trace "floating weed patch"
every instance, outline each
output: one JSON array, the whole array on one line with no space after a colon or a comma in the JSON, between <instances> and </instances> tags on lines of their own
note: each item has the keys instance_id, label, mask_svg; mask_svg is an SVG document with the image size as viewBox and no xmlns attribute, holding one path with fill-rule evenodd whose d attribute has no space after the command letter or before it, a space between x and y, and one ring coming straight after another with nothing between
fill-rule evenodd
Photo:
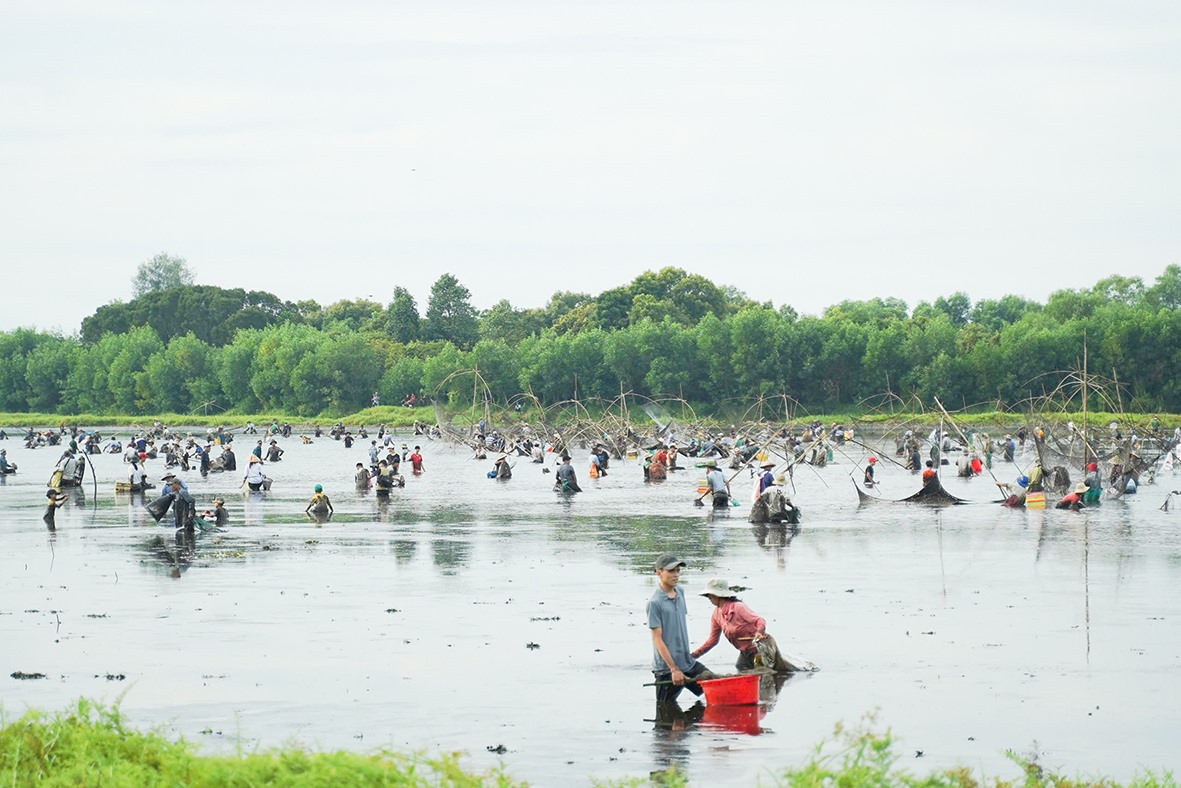
<instances>
[{"instance_id":1,"label":"floating weed patch","mask_svg":"<svg viewBox=\"0 0 1181 788\"><path fill-rule=\"evenodd\" d=\"M366 786L512 786L523 785L498 770L476 774L462 769L456 753L430 758L380 751L369 755L338 751L319 753L290 748L276 751L225 756L197 754L195 746L183 740L172 742L157 732L141 732L130 729L117 707L109 707L83 700L70 710L52 717L33 710L14 721L0 720L0 784L49 786L122 785L258 786L263 785Z\"/></svg>"}]
</instances>

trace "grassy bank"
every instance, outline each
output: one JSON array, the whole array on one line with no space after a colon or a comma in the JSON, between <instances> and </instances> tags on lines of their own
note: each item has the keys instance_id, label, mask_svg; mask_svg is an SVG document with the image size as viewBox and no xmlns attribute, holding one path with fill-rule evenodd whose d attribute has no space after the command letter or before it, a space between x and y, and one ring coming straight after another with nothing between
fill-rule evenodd
<instances>
[{"instance_id":1,"label":"grassy bank","mask_svg":"<svg viewBox=\"0 0 1181 788\"><path fill-rule=\"evenodd\" d=\"M384 751L367 754L344 752L311 752L296 748L229 755L201 755L195 746L185 741L171 741L157 732L142 732L132 729L118 709L81 701L71 709L53 716L33 711L12 722L0 718L0 784L51 786L104 785L152 786L165 785L218 786L291 785L340 786L525 786L502 769L480 772L466 770L455 753L437 757L413 756ZM838 729L833 741L817 747L807 763L780 773L768 773L764 784L817 788L832 786L913 786L958 788L1055 786L1061 788L1122 785L1106 778L1071 778L1046 770L1034 756L1009 755L1017 775L1012 778L990 777L959 768L916 775L899 768L891 736L864 727L854 730ZM689 785L686 776L670 771L640 778L595 784L607 786ZM1178 785L1170 773L1142 772L1126 784L1130 788L1153 788Z\"/></svg>"}]
</instances>

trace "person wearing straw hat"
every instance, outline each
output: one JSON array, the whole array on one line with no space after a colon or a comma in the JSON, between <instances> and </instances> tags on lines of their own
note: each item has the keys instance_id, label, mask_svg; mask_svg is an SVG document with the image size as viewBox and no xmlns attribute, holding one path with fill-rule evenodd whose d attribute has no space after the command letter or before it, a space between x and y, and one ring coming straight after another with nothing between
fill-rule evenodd
<instances>
[{"instance_id":1,"label":"person wearing straw hat","mask_svg":"<svg viewBox=\"0 0 1181 788\"><path fill-rule=\"evenodd\" d=\"M512 478L512 469L506 453L501 453L495 461L493 471L489 477L499 480L507 480Z\"/></svg>"},{"instance_id":2,"label":"person wearing straw hat","mask_svg":"<svg viewBox=\"0 0 1181 788\"><path fill-rule=\"evenodd\" d=\"M263 489L266 479L263 469L263 461L256 455L252 454L249 456L248 467L244 479L244 483L253 491L258 491Z\"/></svg>"},{"instance_id":3,"label":"person wearing straw hat","mask_svg":"<svg viewBox=\"0 0 1181 788\"><path fill-rule=\"evenodd\" d=\"M787 672L791 669L780 654L774 638L766 634L766 621L738 599L737 594L723 578L711 578L701 595L707 597L714 606L709 637L689 655L695 659L709 651L718 643L720 636L724 634L727 639L739 652L735 667L738 671L750 670L758 666L769 668L777 672Z\"/></svg>"},{"instance_id":4,"label":"person wearing straw hat","mask_svg":"<svg viewBox=\"0 0 1181 788\"><path fill-rule=\"evenodd\" d=\"M649 600L646 607L653 648L653 670L657 702L674 701L683 689L688 688L693 695L701 696L704 690L694 681L713 677L713 673L690 654L687 625L687 606L683 589L679 585L682 570L687 563L670 553L664 553L655 561L655 570L658 580L658 587Z\"/></svg>"},{"instance_id":5,"label":"person wearing straw hat","mask_svg":"<svg viewBox=\"0 0 1181 788\"><path fill-rule=\"evenodd\" d=\"M754 524L780 524L799 525L800 511L792 502L786 491L787 477L784 473L780 473L774 477L774 483L760 494L751 507L748 521Z\"/></svg>"},{"instance_id":6,"label":"person wearing straw hat","mask_svg":"<svg viewBox=\"0 0 1181 788\"><path fill-rule=\"evenodd\" d=\"M775 462L767 461L760 465L762 472L759 478L755 496L756 498L775 483L773 471L775 467Z\"/></svg>"},{"instance_id":7,"label":"person wearing straw hat","mask_svg":"<svg viewBox=\"0 0 1181 788\"><path fill-rule=\"evenodd\" d=\"M213 508L204 510L201 516L205 521L212 522L215 527L223 527L228 523L229 517L229 513L224 507L225 500L219 496L212 499L212 504Z\"/></svg>"},{"instance_id":8,"label":"person wearing straw hat","mask_svg":"<svg viewBox=\"0 0 1181 788\"><path fill-rule=\"evenodd\" d=\"M1072 509L1077 510L1085 507L1083 501L1083 497L1089 489L1084 482L1078 482L1071 492L1066 495L1056 504L1056 508L1061 509Z\"/></svg>"}]
</instances>

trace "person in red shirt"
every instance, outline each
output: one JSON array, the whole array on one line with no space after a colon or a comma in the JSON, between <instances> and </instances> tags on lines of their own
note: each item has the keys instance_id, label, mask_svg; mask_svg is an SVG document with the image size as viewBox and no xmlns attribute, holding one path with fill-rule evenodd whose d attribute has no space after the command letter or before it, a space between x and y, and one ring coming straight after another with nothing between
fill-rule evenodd
<instances>
[{"instance_id":1,"label":"person in red shirt","mask_svg":"<svg viewBox=\"0 0 1181 788\"><path fill-rule=\"evenodd\" d=\"M1083 497L1088 490L1087 485L1083 482L1079 482L1072 491L1066 495L1056 504L1056 508L1061 509L1072 509L1077 510L1085 507L1083 501Z\"/></svg>"},{"instance_id":2,"label":"person in red shirt","mask_svg":"<svg viewBox=\"0 0 1181 788\"><path fill-rule=\"evenodd\" d=\"M763 665L778 672L789 672L790 668L778 650L776 642L765 630L766 621L737 598L736 594L721 577L709 580L703 593L715 607L711 619L710 633L706 641L690 654L695 660L714 647L722 634L740 652L735 666L738 671L753 669L756 665L755 660L761 654L772 663Z\"/></svg>"},{"instance_id":3,"label":"person in red shirt","mask_svg":"<svg viewBox=\"0 0 1181 788\"><path fill-rule=\"evenodd\" d=\"M926 486L936 479L937 474L933 466L933 460L927 460L925 464L925 469L922 474L923 485Z\"/></svg>"},{"instance_id":4,"label":"person in red shirt","mask_svg":"<svg viewBox=\"0 0 1181 788\"><path fill-rule=\"evenodd\" d=\"M412 467L412 472L417 475L423 473L424 469L423 464L423 458L420 452L420 446L414 446L414 451L409 457Z\"/></svg>"}]
</instances>

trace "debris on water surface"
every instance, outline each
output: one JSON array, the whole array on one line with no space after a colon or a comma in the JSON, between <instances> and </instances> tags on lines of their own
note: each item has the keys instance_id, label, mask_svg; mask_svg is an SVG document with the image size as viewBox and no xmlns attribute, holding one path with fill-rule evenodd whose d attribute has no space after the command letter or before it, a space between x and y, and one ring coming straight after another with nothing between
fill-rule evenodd
<instances>
[{"instance_id":1,"label":"debris on water surface","mask_svg":"<svg viewBox=\"0 0 1181 788\"><path fill-rule=\"evenodd\" d=\"M387 613L396 613L400 612L400 610L396 608L388 608L384 611Z\"/></svg>"},{"instance_id":2,"label":"debris on water surface","mask_svg":"<svg viewBox=\"0 0 1181 788\"><path fill-rule=\"evenodd\" d=\"M94 678L104 678L109 681L122 681L126 679L126 675L121 673L117 674L108 673L106 674L95 674Z\"/></svg>"},{"instance_id":3,"label":"debris on water surface","mask_svg":"<svg viewBox=\"0 0 1181 788\"><path fill-rule=\"evenodd\" d=\"M526 644L526 648L530 650L535 650L540 648L539 644L534 642L530 642Z\"/></svg>"},{"instance_id":4,"label":"debris on water surface","mask_svg":"<svg viewBox=\"0 0 1181 788\"><path fill-rule=\"evenodd\" d=\"M503 744L499 744L494 746L490 745L486 747L487 751L497 754L505 754L508 750Z\"/></svg>"},{"instance_id":5,"label":"debris on water surface","mask_svg":"<svg viewBox=\"0 0 1181 788\"><path fill-rule=\"evenodd\" d=\"M101 618L106 618L109 616L106 614L92 614L94 613L85 615L88 618L92 618L96 619Z\"/></svg>"},{"instance_id":6,"label":"debris on water surface","mask_svg":"<svg viewBox=\"0 0 1181 788\"><path fill-rule=\"evenodd\" d=\"M560 616L553 616L549 617L531 617L529 621L556 621L560 620Z\"/></svg>"},{"instance_id":7,"label":"debris on water surface","mask_svg":"<svg viewBox=\"0 0 1181 788\"><path fill-rule=\"evenodd\" d=\"M28 673L21 671L15 671L10 674L12 678L20 680L43 679L48 677L44 674L39 672Z\"/></svg>"}]
</instances>

